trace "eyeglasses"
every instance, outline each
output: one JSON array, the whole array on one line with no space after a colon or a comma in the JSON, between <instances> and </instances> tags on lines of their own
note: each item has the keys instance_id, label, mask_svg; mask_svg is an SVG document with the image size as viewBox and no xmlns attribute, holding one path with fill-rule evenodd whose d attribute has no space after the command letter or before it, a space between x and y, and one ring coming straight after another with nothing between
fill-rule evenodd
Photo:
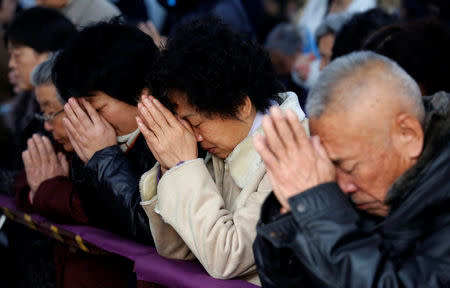
<instances>
[{"instance_id":1,"label":"eyeglasses","mask_svg":"<svg viewBox=\"0 0 450 288\"><path fill-rule=\"evenodd\" d=\"M43 122L52 123L54 118L61 113L64 112L64 109L62 109L50 115L46 115L43 113L39 114L37 113L35 114L35 118Z\"/></svg>"}]
</instances>

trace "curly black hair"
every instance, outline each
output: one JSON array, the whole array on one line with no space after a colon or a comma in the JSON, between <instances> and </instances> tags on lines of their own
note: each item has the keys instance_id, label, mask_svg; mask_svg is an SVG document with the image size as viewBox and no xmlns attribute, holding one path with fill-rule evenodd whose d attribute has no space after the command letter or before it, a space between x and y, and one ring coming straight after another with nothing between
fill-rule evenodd
<instances>
[{"instance_id":1,"label":"curly black hair","mask_svg":"<svg viewBox=\"0 0 450 288\"><path fill-rule=\"evenodd\" d=\"M88 96L95 91L101 91L109 96L132 105L136 105L143 90L146 86L146 76L152 70L158 56L159 52L151 37L135 27L122 24L118 18L112 21L97 23L82 30L73 40L57 57L52 72L52 80L62 98L67 101L71 97L79 98Z\"/></svg>"},{"instance_id":2,"label":"curly black hair","mask_svg":"<svg viewBox=\"0 0 450 288\"><path fill-rule=\"evenodd\" d=\"M258 111L263 111L270 106L270 99L283 90L281 85L277 80L276 75L267 53L261 47L247 39L242 35L235 33L217 17L209 16L208 17L194 20L179 28L168 41L166 46L162 53L155 70L149 80L149 85L154 95L167 105L171 106L171 100L167 98L168 92L176 90L187 93L187 101L200 112L209 115L215 114L224 117L234 117L247 95Z\"/></svg>"}]
</instances>

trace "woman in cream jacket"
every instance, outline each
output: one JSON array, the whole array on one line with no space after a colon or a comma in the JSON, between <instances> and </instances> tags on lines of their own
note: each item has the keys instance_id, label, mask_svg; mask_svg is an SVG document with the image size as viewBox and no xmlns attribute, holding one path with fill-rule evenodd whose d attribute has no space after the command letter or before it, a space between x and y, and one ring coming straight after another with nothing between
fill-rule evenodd
<instances>
[{"instance_id":1,"label":"woman in cream jacket","mask_svg":"<svg viewBox=\"0 0 450 288\"><path fill-rule=\"evenodd\" d=\"M282 110L293 109L306 126L307 121L294 93L281 93L269 60L262 50L232 32L216 18L190 23L177 31L164 50L152 84L153 93L170 107L172 112L152 96L142 96L137 122L159 164L141 177L140 186L142 205L147 213L152 233L158 253L166 257L176 259L190 259L197 258L212 277L224 279L239 277L254 283L259 284L252 248L261 206L271 188L264 164L253 146L253 136L262 131L261 126L263 115L271 105L279 105ZM206 159L198 158L197 141L207 153Z\"/></svg>"}]
</instances>

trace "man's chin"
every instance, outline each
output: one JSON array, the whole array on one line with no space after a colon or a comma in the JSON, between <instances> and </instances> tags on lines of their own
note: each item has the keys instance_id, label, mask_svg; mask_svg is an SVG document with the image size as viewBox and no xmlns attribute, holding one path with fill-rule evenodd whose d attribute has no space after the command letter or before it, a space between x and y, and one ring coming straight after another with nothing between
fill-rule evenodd
<instances>
[{"instance_id":1,"label":"man's chin","mask_svg":"<svg viewBox=\"0 0 450 288\"><path fill-rule=\"evenodd\" d=\"M377 201L378 202L369 202L357 204L355 204L357 209L364 211L369 214L385 217L387 216L389 210L387 206Z\"/></svg>"}]
</instances>

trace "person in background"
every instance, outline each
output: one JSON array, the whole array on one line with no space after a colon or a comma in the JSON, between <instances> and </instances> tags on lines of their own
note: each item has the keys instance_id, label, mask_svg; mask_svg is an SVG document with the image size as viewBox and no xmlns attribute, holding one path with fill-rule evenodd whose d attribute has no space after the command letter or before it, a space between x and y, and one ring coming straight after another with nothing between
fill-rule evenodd
<instances>
[{"instance_id":1,"label":"person in background","mask_svg":"<svg viewBox=\"0 0 450 288\"><path fill-rule=\"evenodd\" d=\"M212 277L223 279L238 277L254 283L258 283L251 245L255 236L254 228L259 217L260 205L271 190L264 166L253 147L252 140L255 134L262 133L260 128L262 116L271 105L280 105L281 109L293 108L306 127L307 121L294 93L283 93L267 53L260 47L234 32L217 18L208 18L190 22L177 30L162 53L151 82L153 92L159 100L145 94L139 106L138 125L159 164L142 175L140 182L142 204L147 214L158 254L168 258L181 259L197 258ZM197 142L208 153L205 159L198 157Z\"/></svg>"},{"instance_id":2,"label":"person in background","mask_svg":"<svg viewBox=\"0 0 450 288\"><path fill-rule=\"evenodd\" d=\"M321 23L316 32L316 37L318 45L320 56L320 64L319 69L322 70L330 63L332 55L332 51L336 37L336 36L344 25L352 16L351 14L333 14L326 17L324 21Z\"/></svg>"},{"instance_id":3,"label":"person in background","mask_svg":"<svg viewBox=\"0 0 450 288\"><path fill-rule=\"evenodd\" d=\"M450 2L445 0L402 0L401 6L400 13L401 18L406 21L423 20L433 18L438 20L446 24L446 25L450 25Z\"/></svg>"},{"instance_id":4,"label":"person in background","mask_svg":"<svg viewBox=\"0 0 450 288\"><path fill-rule=\"evenodd\" d=\"M318 49L319 44L317 40L317 30L319 26L329 19L331 15L337 15L342 14L351 15L355 13L363 12L376 7L377 4L375 0L308 0L303 9L299 11L300 15L296 24L305 36L304 37L307 41L303 51L304 53L303 57L299 57L295 65L297 73L292 74L295 82L306 87L308 90L315 82L320 72L320 68L322 59ZM326 37L325 46L331 50L330 43L333 42L332 37Z\"/></svg>"},{"instance_id":5,"label":"person in background","mask_svg":"<svg viewBox=\"0 0 450 288\"><path fill-rule=\"evenodd\" d=\"M398 21L398 17L391 15L380 9L377 8L366 11L366 12L354 14L342 27L336 35L333 47L332 46L331 60L350 53L361 50L365 40L374 32L385 26L391 25Z\"/></svg>"},{"instance_id":6,"label":"person in background","mask_svg":"<svg viewBox=\"0 0 450 288\"><path fill-rule=\"evenodd\" d=\"M313 52L308 53L304 53L297 58L294 64L294 69L292 75L294 82L308 89L314 84L321 70L328 64L330 60L335 37L338 32L344 24L352 15L348 13L343 13L339 14L332 14L328 15L316 30L315 39L311 42L317 43L317 52L320 56L316 58ZM305 34L305 30L301 33ZM309 43L312 40L308 40Z\"/></svg>"},{"instance_id":7,"label":"person in background","mask_svg":"<svg viewBox=\"0 0 450 288\"><path fill-rule=\"evenodd\" d=\"M260 0L250 0L246 1L232 0L186 0L182 1L162 0L157 0L161 6L165 8L167 12L163 27L158 31L153 23L149 22L145 23L140 23L139 28L150 35L154 40L158 47L164 47L168 36L171 36L177 28L195 19L205 17L209 15L213 15L219 17L235 31L243 34L250 39L256 39L261 25L260 20L262 16L262 4Z\"/></svg>"},{"instance_id":8,"label":"person in background","mask_svg":"<svg viewBox=\"0 0 450 288\"><path fill-rule=\"evenodd\" d=\"M269 53L270 58L277 74L281 76L286 76L290 75L295 59L301 54L303 42L302 37L296 27L288 23L280 23L271 30L266 39L264 47Z\"/></svg>"},{"instance_id":9,"label":"person in background","mask_svg":"<svg viewBox=\"0 0 450 288\"><path fill-rule=\"evenodd\" d=\"M128 23L136 25L138 23L142 21L146 21L150 18L147 11L146 0L135 0L131 1L127 0L110 0L121 12L121 13Z\"/></svg>"},{"instance_id":10,"label":"person in background","mask_svg":"<svg viewBox=\"0 0 450 288\"><path fill-rule=\"evenodd\" d=\"M13 95L12 84L9 80L9 76L8 59L9 57L7 49L4 45L0 45L0 114L4 115L4 114L8 112L11 106L10 104ZM11 22L15 15L21 9L16 0L0 0L0 39L3 39L6 27Z\"/></svg>"},{"instance_id":11,"label":"person in background","mask_svg":"<svg viewBox=\"0 0 450 288\"><path fill-rule=\"evenodd\" d=\"M371 35L364 43L362 50L370 50L383 55L395 61L413 77L421 89L423 95L431 95L440 91L450 91L450 83L447 76L447 71L450 66L450 27L436 20L419 20L414 22L394 25L382 28Z\"/></svg>"},{"instance_id":12,"label":"person in background","mask_svg":"<svg viewBox=\"0 0 450 288\"><path fill-rule=\"evenodd\" d=\"M307 108L312 138L308 138L305 131L292 112L283 115L279 109L273 109L263 123L265 135L255 139L255 146L267 167L274 190L264 203L254 248L258 271L264 287L337 287L449 287L450 253L450 213L448 206L450 202L450 168L450 94L443 92L424 98L416 82L400 66L386 57L367 51L352 53L336 59L326 67L308 96Z\"/></svg>"},{"instance_id":13,"label":"person in background","mask_svg":"<svg viewBox=\"0 0 450 288\"><path fill-rule=\"evenodd\" d=\"M23 92L16 96L11 111L4 118L5 123L12 133L12 143L14 143L15 151L4 158L11 159L6 163L2 163L2 166L12 170L19 170L23 168L21 157L22 152L26 147L26 142L31 136L34 133L43 131L42 123L35 119L34 115L39 112L39 106L35 98L33 91L33 86L30 81L30 75L33 68L47 59L51 53L60 49L64 48L76 33L76 29L72 23L60 13L51 9L36 7L24 11L20 13L12 20L5 33L5 45L7 45L10 56L9 63L9 67L16 76L17 82L16 84Z\"/></svg>"},{"instance_id":14,"label":"person in background","mask_svg":"<svg viewBox=\"0 0 450 288\"><path fill-rule=\"evenodd\" d=\"M59 11L62 13L80 30L91 24L98 22L111 20L111 19L121 15L120 10L108 0L35 0L37 5L54 9Z\"/></svg>"},{"instance_id":15,"label":"person in background","mask_svg":"<svg viewBox=\"0 0 450 288\"><path fill-rule=\"evenodd\" d=\"M76 153L71 162L72 168L70 177L77 188L78 194L84 210L91 224L98 226L144 243L153 243L147 217L141 205L138 185L140 176L155 164L155 160L137 126L135 118L138 114L137 102L146 87L146 77L152 70L159 52L151 37L137 28L112 21L108 23L102 23L91 26L82 30L69 46L57 56L53 70L53 81L59 94L67 103L64 107L65 114L62 120L71 144Z\"/></svg>"},{"instance_id":16,"label":"person in background","mask_svg":"<svg viewBox=\"0 0 450 288\"><path fill-rule=\"evenodd\" d=\"M302 109L304 106L307 92L306 89L292 81L291 75L292 75L296 59L302 55L303 44L304 42L301 35L296 26L288 23L280 23L270 32L265 42L264 49L269 52L269 56L281 83L285 86L286 90L295 92L299 98Z\"/></svg>"}]
</instances>

